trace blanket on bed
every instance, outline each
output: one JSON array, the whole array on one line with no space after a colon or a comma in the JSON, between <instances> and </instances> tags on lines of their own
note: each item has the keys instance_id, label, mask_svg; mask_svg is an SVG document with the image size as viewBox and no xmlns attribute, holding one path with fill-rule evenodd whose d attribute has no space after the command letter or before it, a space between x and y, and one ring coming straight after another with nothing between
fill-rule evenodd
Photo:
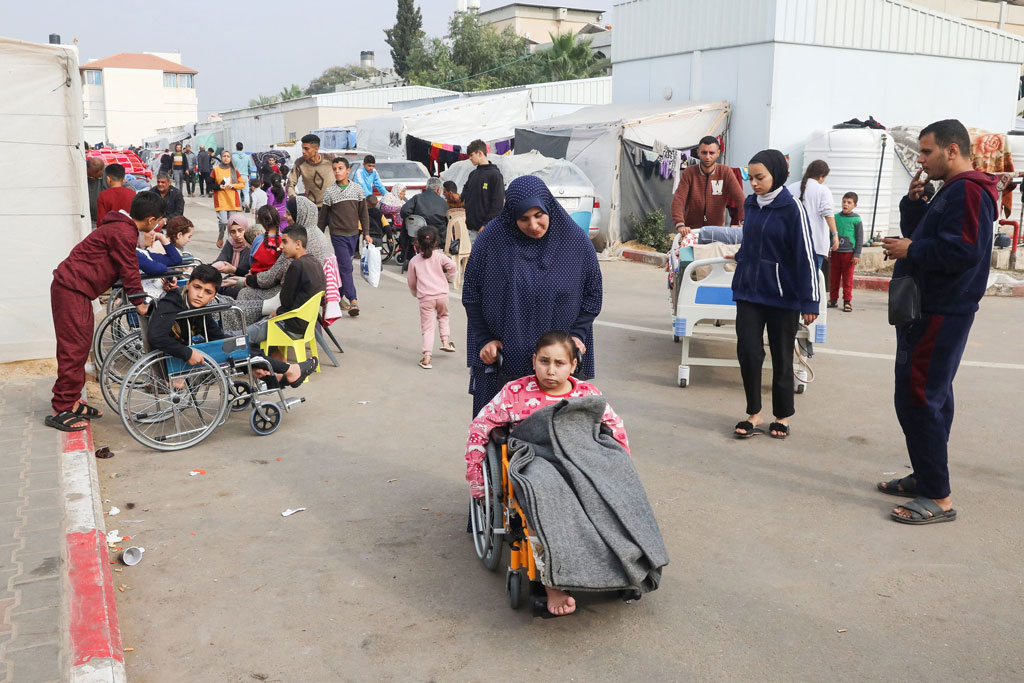
<instances>
[{"instance_id":1,"label":"blanket on bed","mask_svg":"<svg viewBox=\"0 0 1024 683\"><path fill-rule=\"evenodd\" d=\"M534 545L543 584L556 588L599 591L633 589L645 592L655 590L660 583L661 568L668 563L668 555L652 510L632 460L623 447L600 428L606 404L605 397L597 396L562 401L532 414L511 432L508 444L510 456L509 475L518 500L538 541Z\"/></svg>"}]
</instances>

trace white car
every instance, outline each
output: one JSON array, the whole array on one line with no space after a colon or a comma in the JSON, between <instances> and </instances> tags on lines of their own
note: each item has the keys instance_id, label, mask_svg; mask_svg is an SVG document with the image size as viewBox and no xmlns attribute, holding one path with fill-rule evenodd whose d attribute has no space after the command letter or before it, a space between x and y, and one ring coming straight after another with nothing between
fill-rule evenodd
<instances>
[{"instance_id":1,"label":"white car","mask_svg":"<svg viewBox=\"0 0 1024 683\"><path fill-rule=\"evenodd\" d=\"M567 160L546 157L533 150L526 154L506 156L493 154L488 157L501 171L506 188L513 179L526 175L533 175L543 180L555 198L573 219L592 239L598 235L600 219L600 203L592 183L577 165ZM474 167L468 159L454 164L441 174L442 180L455 182L460 192Z\"/></svg>"}]
</instances>

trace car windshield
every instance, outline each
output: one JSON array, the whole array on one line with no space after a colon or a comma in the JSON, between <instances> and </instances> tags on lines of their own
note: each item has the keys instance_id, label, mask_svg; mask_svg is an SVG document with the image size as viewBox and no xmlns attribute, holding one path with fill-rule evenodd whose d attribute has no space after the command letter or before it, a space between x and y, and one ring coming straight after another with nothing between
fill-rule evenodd
<instances>
[{"instance_id":1,"label":"car windshield","mask_svg":"<svg viewBox=\"0 0 1024 683\"><path fill-rule=\"evenodd\" d=\"M389 161L387 162L377 162L376 168L383 182L399 179L424 178L429 177L420 166L417 162L401 161Z\"/></svg>"}]
</instances>

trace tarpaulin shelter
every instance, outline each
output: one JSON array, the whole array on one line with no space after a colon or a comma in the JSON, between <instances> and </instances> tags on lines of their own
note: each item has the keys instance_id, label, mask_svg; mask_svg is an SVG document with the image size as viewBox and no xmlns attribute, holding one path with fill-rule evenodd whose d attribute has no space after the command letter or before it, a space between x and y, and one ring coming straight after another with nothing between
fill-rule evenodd
<instances>
[{"instance_id":1,"label":"tarpaulin shelter","mask_svg":"<svg viewBox=\"0 0 1024 683\"><path fill-rule=\"evenodd\" d=\"M463 151L474 139L480 139L496 147L499 142L510 143L517 127L533 120L532 105L529 91L523 90L485 97L460 98L356 120L359 147L380 158L409 158L430 165L416 154L409 156L407 152L411 138L420 145L424 143L429 147L435 143L453 148L458 147Z\"/></svg>"},{"instance_id":2,"label":"tarpaulin shelter","mask_svg":"<svg viewBox=\"0 0 1024 683\"><path fill-rule=\"evenodd\" d=\"M518 126L515 137L515 153L520 154L535 150L549 157L569 159L582 169L593 183L603 204L610 209L602 214L601 236L606 243L613 244L629 237L627 219L633 214L639 218L659 208L668 213L674 184L673 179L647 175L643 164L632 161L655 149L690 150L706 135L723 136L728 127L730 109L728 101L704 102L625 103L587 107L566 115Z\"/></svg>"},{"instance_id":3,"label":"tarpaulin shelter","mask_svg":"<svg viewBox=\"0 0 1024 683\"><path fill-rule=\"evenodd\" d=\"M310 133L318 136L321 140L320 147L327 150L340 150L355 149L357 145L357 135L355 127L332 127L311 130Z\"/></svg>"},{"instance_id":4,"label":"tarpaulin shelter","mask_svg":"<svg viewBox=\"0 0 1024 683\"><path fill-rule=\"evenodd\" d=\"M90 223L84 147L82 87L77 50L71 46L45 45L0 38L0 129L0 224L12 229L16 228L29 239L17 239L18 253L7 260L4 279L8 286L0 288L0 362L54 357L55 349L49 293L53 269L89 231Z\"/></svg>"}]
</instances>

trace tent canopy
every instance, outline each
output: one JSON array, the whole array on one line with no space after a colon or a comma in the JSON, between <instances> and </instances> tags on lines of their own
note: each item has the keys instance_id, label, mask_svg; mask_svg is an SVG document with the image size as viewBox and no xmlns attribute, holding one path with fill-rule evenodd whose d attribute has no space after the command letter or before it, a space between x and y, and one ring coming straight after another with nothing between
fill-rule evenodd
<instances>
[{"instance_id":1,"label":"tent canopy","mask_svg":"<svg viewBox=\"0 0 1024 683\"><path fill-rule=\"evenodd\" d=\"M532 121L532 107L529 91L518 91L487 97L462 98L408 109L357 120L358 141L361 148L382 158L405 158L405 137L411 135L426 141L465 147L476 138L488 142L513 138L516 127Z\"/></svg>"},{"instance_id":2,"label":"tent canopy","mask_svg":"<svg viewBox=\"0 0 1024 683\"><path fill-rule=\"evenodd\" d=\"M593 183L600 198L611 209L602 216L601 233L606 242L614 243L621 240L620 217L661 208L667 213L669 206L653 206L650 192L640 192L639 180L624 172L620 174L623 146L652 148L656 141L674 149L691 149L705 135L722 135L727 130L730 109L727 101L708 102L623 103L587 107L566 115L518 126L515 139L515 153L520 154L535 150L548 157L568 159L580 167ZM630 206L623 205L623 195L630 197Z\"/></svg>"},{"instance_id":3,"label":"tent canopy","mask_svg":"<svg viewBox=\"0 0 1024 683\"><path fill-rule=\"evenodd\" d=\"M83 104L77 50L69 46L36 44L0 38L0 92L5 93L0 105L0 224L30 233L31 239L18 239L18 253L6 263L5 281L8 285L0 290L0 315L5 323L0 331L0 362L53 357L55 348L49 293L53 269L89 231L90 219L83 140Z\"/></svg>"}]
</instances>

